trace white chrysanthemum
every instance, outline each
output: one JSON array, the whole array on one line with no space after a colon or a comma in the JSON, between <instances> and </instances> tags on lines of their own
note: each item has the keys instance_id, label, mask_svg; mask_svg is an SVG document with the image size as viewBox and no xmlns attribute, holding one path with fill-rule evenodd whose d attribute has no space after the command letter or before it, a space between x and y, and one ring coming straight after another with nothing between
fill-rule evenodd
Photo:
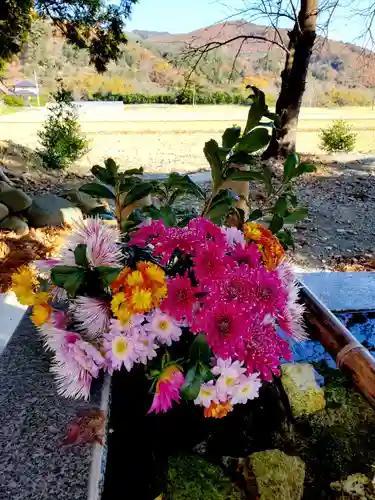
<instances>
[{"instance_id":1,"label":"white chrysanthemum","mask_svg":"<svg viewBox=\"0 0 375 500\"><path fill-rule=\"evenodd\" d=\"M194 400L194 404L203 406L207 408L210 406L211 402L216 400L217 398L217 391L216 386L215 386L213 381L210 381L206 383L201 384L200 391L197 398Z\"/></svg>"},{"instance_id":2,"label":"white chrysanthemum","mask_svg":"<svg viewBox=\"0 0 375 500\"><path fill-rule=\"evenodd\" d=\"M220 401L226 401L229 395L231 395L236 384L241 375L245 373L246 369L241 362L237 360L232 362L231 357L225 360L218 357L216 366L212 370L213 375L220 375L216 383L218 397Z\"/></svg>"},{"instance_id":3,"label":"white chrysanthemum","mask_svg":"<svg viewBox=\"0 0 375 500\"><path fill-rule=\"evenodd\" d=\"M223 227L221 229L224 234L226 238L227 243L232 247L236 245L236 244L240 244L243 247L245 247L245 238L243 232L238 229L235 227Z\"/></svg>"},{"instance_id":4,"label":"white chrysanthemum","mask_svg":"<svg viewBox=\"0 0 375 500\"><path fill-rule=\"evenodd\" d=\"M156 310L145 318L150 322L145 325L146 331L150 332L155 335L157 341L161 344L165 344L169 346L172 344L172 341L178 341L182 333L181 329L176 323L174 319L167 314L164 313L159 310Z\"/></svg>"},{"instance_id":5,"label":"white chrysanthemum","mask_svg":"<svg viewBox=\"0 0 375 500\"><path fill-rule=\"evenodd\" d=\"M86 256L89 264L93 267L107 266L110 267L121 267L122 253L119 245L120 239L120 234L117 228L108 225L99 218L88 218L86 219L80 218L73 221L73 227L71 232L67 238L65 243L60 251L60 259L62 265L75 265L75 260L74 251L79 244L85 244L87 247Z\"/></svg>"},{"instance_id":6,"label":"white chrysanthemum","mask_svg":"<svg viewBox=\"0 0 375 500\"><path fill-rule=\"evenodd\" d=\"M248 376L242 375L238 380L232 391L231 400L231 405L240 404L245 404L249 400L253 400L259 396L259 390L261 386L261 381L259 378L259 374L255 373Z\"/></svg>"}]
</instances>

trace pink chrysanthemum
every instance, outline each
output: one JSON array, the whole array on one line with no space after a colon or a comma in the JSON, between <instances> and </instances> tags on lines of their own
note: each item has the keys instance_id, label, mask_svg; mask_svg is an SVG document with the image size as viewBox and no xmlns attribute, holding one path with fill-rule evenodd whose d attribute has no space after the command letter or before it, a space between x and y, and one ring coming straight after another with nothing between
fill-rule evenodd
<instances>
[{"instance_id":1,"label":"pink chrysanthemum","mask_svg":"<svg viewBox=\"0 0 375 500\"><path fill-rule=\"evenodd\" d=\"M195 333L203 332L206 334L208 343L216 355L224 359L231 357L236 358L236 346L239 339L246 337L248 330L248 317L245 312L235 303L226 303L220 302L210 302L210 307L204 307L197 313L191 328Z\"/></svg>"},{"instance_id":2,"label":"pink chrysanthemum","mask_svg":"<svg viewBox=\"0 0 375 500\"><path fill-rule=\"evenodd\" d=\"M108 372L112 374L114 370L120 370L123 365L127 371L131 370L134 364L139 362L139 353L143 350L144 346L141 346L140 337L144 332L143 327L139 326L132 328L120 329L121 325L117 321L113 321L111 325L110 332L104 335L103 348L106 361L106 368Z\"/></svg>"},{"instance_id":3,"label":"pink chrysanthemum","mask_svg":"<svg viewBox=\"0 0 375 500\"><path fill-rule=\"evenodd\" d=\"M122 267L122 253L119 245L120 239L120 233L116 228L109 226L103 221L98 218L81 219L74 220L72 232L67 239L60 253L61 264L66 265L75 265L75 260L74 251L78 244L84 244L87 246L86 255L89 265L93 267L107 266L110 267Z\"/></svg>"},{"instance_id":4,"label":"pink chrysanthemum","mask_svg":"<svg viewBox=\"0 0 375 500\"><path fill-rule=\"evenodd\" d=\"M193 258L195 275L199 282L201 282L225 275L230 265L233 264L232 260L229 256L225 255L224 249L214 242L210 241L201 246L201 247Z\"/></svg>"},{"instance_id":5,"label":"pink chrysanthemum","mask_svg":"<svg viewBox=\"0 0 375 500\"><path fill-rule=\"evenodd\" d=\"M140 333L138 338L139 342L137 349L138 357L138 361L143 364L147 364L149 360L154 359L157 355L157 350L159 347L155 340L155 336L149 333L150 332L143 331L143 333Z\"/></svg>"},{"instance_id":6,"label":"pink chrysanthemum","mask_svg":"<svg viewBox=\"0 0 375 500\"><path fill-rule=\"evenodd\" d=\"M110 324L110 318L111 316L109 304L103 300L91 297L79 296L71 303L70 308L73 317L77 325L79 331L83 332L88 339L94 339L107 332Z\"/></svg>"},{"instance_id":7,"label":"pink chrysanthemum","mask_svg":"<svg viewBox=\"0 0 375 500\"><path fill-rule=\"evenodd\" d=\"M251 268L255 268L261 266L261 258L262 256L256 244L251 243L244 246L242 246L239 244L236 245L231 253L232 258L236 260L240 264L245 264Z\"/></svg>"},{"instance_id":8,"label":"pink chrysanthemum","mask_svg":"<svg viewBox=\"0 0 375 500\"><path fill-rule=\"evenodd\" d=\"M56 351L52 366L51 371L56 377L58 392L61 396L72 398L83 398L87 400L89 397L92 379L98 377L100 369L104 367L104 358L94 346L83 340L78 334L71 332L65 332L60 346Z\"/></svg>"},{"instance_id":9,"label":"pink chrysanthemum","mask_svg":"<svg viewBox=\"0 0 375 500\"><path fill-rule=\"evenodd\" d=\"M172 406L173 401L178 402L180 401L180 390L185 381L184 376L177 365L170 365L163 370L156 384L156 389L152 405L148 413L156 412L156 413L168 411Z\"/></svg>"},{"instance_id":10,"label":"pink chrysanthemum","mask_svg":"<svg viewBox=\"0 0 375 500\"><path fill-rule=\"evenodd\" d=\"M303 324L304 306L298 302L298 294L299 288L295 280L292 266L285 260L278 267L276 270L287 294L287 300L285 304L285 307L280 310L277 316L278 324L286 334L297 340L303 340L307 338L307 334Z\"/></svg>"},{"instance_id":11,"label":"pink chrysanthemum","mask_svg":"<svg viewBox=\"0 0 375 500\"><path fill-rule=\"evenodd\" d=\"M181 320L185 316L190 322L192 319L194 306L198 303L196 294L201 290L197 287L192 286L191 281L187 276L182 277L177 275L176 277L172 278L167 281L167 287L168 293L167 298L162 301L160 309L167 312L177 320Z\"/></svg>"}]
</instances>

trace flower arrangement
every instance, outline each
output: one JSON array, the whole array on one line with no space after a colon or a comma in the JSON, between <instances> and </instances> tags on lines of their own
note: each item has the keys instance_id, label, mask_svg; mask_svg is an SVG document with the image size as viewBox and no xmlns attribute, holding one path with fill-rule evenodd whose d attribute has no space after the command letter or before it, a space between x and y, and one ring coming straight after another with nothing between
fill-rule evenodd
<instances>
[{"instance_id":1,"label":"flower arrangement","mask_svg":"<svg viewBox=\"0 0 375 500\"><path fill-rule=\"evenodd\" d=\"M100 182L83 185L81 190L95 197L112 199L116 226L97 217L77 220L61 251L58 261L36 261L35 267L23 267L13 276L12 287L21 303L32 307L31 317L52 356L51 370L55 377L59 394L72 398L89 398L92 381L104 372L111 374L119 370L131 371L142 365L153 395L149 412L167 412L176 402L190 401L203 408L205 417L222 418L233 410L234 406L256 398L263 383L279 373L280 360L291 358L290 345L293 340L303 339L302 308L297 299L297 290L292 271L284 252L293 243L291 234L284 224L299 221L308 211L298 207L292 181L305 173L313 171L315 167L300 162L298 155L287 157L281 179L272 175L267 168L256 167L253 153L267 146L270 139L268 129L260 124L262 115L277 122L277 116L269 112L262 92L253 87L254 94L244 134L238 126L225 130L221 148L214 139L206 143L204 153L211 167L212 190L207 194L187 176L173 173L161 181L143 181L141 168L120 172L117 164L111 159L106 160L105 167L93 166L92 172ZM236 195L235 184L257 181L263 190L262 205L255 208L250 200ZM201 216L177 209L175 202L185 196L196 197L202 205ZM103 205L103 218L109 215Z\"/></svg>"},{"instance_id":2,"label":"flower arrangement","mask_svg":"<svg viewBox=\"0 0 375 500\"><path fill-rule=\"evenodd\" d=\"M154 396L149 412L164 412L184 398L204 407L204 416L219 418L225 416L237 404L242 404L257 397L262 383L279 373L280 358L290 359L289 342L278 333L277 324L291 337L299 339L305 336L301 324L301 308L296 301L297 295L290 267L284 258L284 250L277 238L259 223L247 222L242 232L235 228L221 228L207 219L199 217L191 220L185 227L169 227L160 221L153 221L138 228L124 246L117 230L98 218L91 218L77 222L61 252L60 260L37 262L37 268L21 268L13 277L13 289L21 303L32 306L32 319L53 356L51 371L55 375L58 391L62 396L88 399L92 380L102 372L112 373L122 369L131 371L135 365L143 364ZM148 249L149 260L126 257L128 249ZM173 345L182 341L186 347L186 355L181 359L173 358ZM57 310L57 299L66 300L67 308L62 311Z\"/></svg>"}]
</instances>

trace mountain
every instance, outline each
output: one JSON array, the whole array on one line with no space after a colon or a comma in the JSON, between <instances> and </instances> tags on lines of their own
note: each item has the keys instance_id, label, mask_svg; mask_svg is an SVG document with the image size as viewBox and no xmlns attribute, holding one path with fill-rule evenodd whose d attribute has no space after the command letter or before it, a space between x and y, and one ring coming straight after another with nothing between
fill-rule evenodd
<instances>
[{"instance_id":1,"label":"mountain","mask_svg":"<svg viewBox=\"0 0 375 500\"><path fill-rule=\"evenodd\" d=\"M4 80L9 86L16 80L32 77L35 69L43 92L47 93L55 88L57 78L63 78L67 85L73 89L77 98L98 93L169 93L183 87L193 61L186 58L186 52L189 48L246 35L273 37L273 31L262 26L241 21L236 21L218 24L184 34L173 34L165 32L137 30L128 34L129 42L123 47L122 56L116 64L112 63L104 75L98 75L90 64L87 51L78 51L66 43L50 24L37 20L33 24L28 43L17 60L8 65ZM374 55L357 46L337 41L318 39L312 56L305 99L305 105L362 105L371 103L372 94L371 90L375 85L375 74ZM280 82L280 72L283 67L285 57L283 51L274 45L270 50L268 44L261 40L249 40L242 44L240 55L236 58L242 40L238 40L207 53L201 62L193 79L198 92L224 91L244 93L246 84L253 84L263 89L271 102L277 97ZM287 30L280 30L281 38L287 42Z\"/></svg>"}]
</instances>

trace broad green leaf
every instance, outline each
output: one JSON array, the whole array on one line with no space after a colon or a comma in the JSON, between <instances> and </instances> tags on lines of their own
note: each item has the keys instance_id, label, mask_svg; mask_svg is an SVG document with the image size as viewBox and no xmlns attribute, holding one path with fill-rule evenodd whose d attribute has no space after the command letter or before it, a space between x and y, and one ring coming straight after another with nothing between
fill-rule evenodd
<instances>
[{"instance_id":1,"label":"broad green leaf","mask_svg":"<svg viewBox=\"0 0 375 500\"><path fill-rule=\"evenodd\" d=\"M172 227L176 225L176 218L175 213L172 207L170 206L164 206L160 208L160 210L161 218L166 226Z\"/></svg>"},{"instance_id":2,"label":"broad green leaf","mask_svg":"<svg viewBox=\"0 0 375 500\"><path fill-rule=\"evenodd\" d=\"M229 159L230 163L235 164L255 165L256 161L254 157L244 151L240 151L234 150Z\"/></svg>"},{"instance_id":3,"label":"broad green leaf","mask_svg":"<svg viewBox=\"0 0 375 500\"><path fill-rule=\"evenodd\" d=\"M91 209L89 212L90 215L95 215L108 214L108 211L106 207L101 205L101 206L96 207Z\"/></svg>"},{"instance_id":4,"label":"broad green leaf","mask_svg":"<svg viewBox=\"0 0 375 500\"><path fill-rule=\"evenodd\" d=\"M80 245L77 245L74 251L76 265L78 266L87 268L88 267L87 254L87 245L83 244L78 244Z\"/></svg>"},{"instance_id":5,"label":"broad green leaf","mask_svg":"<svg viewBox=\"0 0 375 500\"><path fill-rule=\"evenodd\" d=\"M308 212L308 208L300 208L291 213L284 218L284 223L287 224L297 222L303 219L307 216Z\"/></svg>"},{"instance_id":6,"label":"broad green leaf","mask_svg":"<svg viewBox=\"0 0 375 500\"><path fill-rule=\"evenodd\" d=\"M249 218L250 221L253 221L261 218L263 215L262 211L260 209L256 209L250 213Z\"/></svg>"},{"instance_id":7,"label":"broad green leaf","mask_svg":"<svg viewBox=\"0 0 375 500\"><path fill-rule=\"evenodd\" d=\"M285 249L287 249L294 246L294 242L293 237L291 233L288 229L284 229L283 231L279 231L276 235L279 240Z\"/></svg>"},{"instance_id":8,"label":"broad green leaf","mask_svg":"<svg viewBox=\"0 0 375 500\"><path fill-rule=\"evenodd\" d=\"M285 196L281 196L276 202L272 210L273 213L278 215L283 218L287 210L287 203L286 198Z\"/></svg>"},{"instance_id":9,"label":"broad green leaf","mask_svg":"<svg viewBox=\"0 0 375 500\"><path fill-rule=\"evenodd\" d=\"M79 190L94 197L113 199L115 198L115 195L112 189L108 186L104 186L103 184L95 183L87 183L89 184L85 184L79 188Z\"/></svg>"},{"instance_id":10,"label":"broad green leaf","mask_svg":"<svg viewBox=\"0 0 375 500\"><path fill-rule=\"evenodd\" d=\"M298 203L298 201L297 196L293 194L288 194L287 196L289 201L292 206L292 207L296 207Z\"/></svg>"},{"instance_id":11,"label":"broad green leaf","mask_svg":"<svg viewBox=\"0 0 375 500\"><path fill-rule=\"evenodd\" d=\"M224 132L222 136L222 147L225 149L232 149L238 141L239 138L241 134L241 128L239 127L230 127L232 128L227 128Z\"/></svg>"},{"instance_id":12,"label":"broad green leaf","mask_svg":"<svg viewBox=\"0 0 375 500\"><path fill-rule=\"evenodd\" d=\"M134 186L141 183L142 182L140 178L132 176L126 177L127 176L121 177L123 176L119 175L118 191L120 194L125 193L126 193Z\"/></svg>"},{"instance_id":13,"label":"broad green leaf","mask_svg":"<svg viewBox=\"0 0 375 500\"><path fill-rule=\"evenodd\" d=\"M265 102L265 94L259 89L253 86L247 86L252 89L253 93L250 97L252 99L252 103L249 110L246 126L244 131L244 135L257 126L267 110L268 109Z\"/></svg>"},{"instance_id":14,"label":"broad green leaf","mask_svg":"<svg viewBox=\"0 0 375 500\"><path fill-rule=\"evenodd\" d=\"M218 190L223 181L222 176L223 164L220 156L218 143L212 139L205 143L204 149L204 153L207 160L210 165L213 187L214 191Z\"/></svg>"},{"instance_id":15,"label":"broad green leaf","mask_svg":"<svg viewBox=\"0 0 375 500\"><path fill-rule=\"evenodd\" d=\"M276 214L274 214L274 215L269 226L269 230L273 233L275 234L276 233L282 229L284 222L283 218Z\"/></svg>"},{"instance_id":16,"label":"broad green leaf","mask_svg":"<svg viewBox=\"0 0 375 500\"><path fill-rule=\"evenodd\" d=\"M296 168L300 160L299 156L296 154L292 154L287 157L284 163L283 179L284 181L288 181L294 177L295 175Z\"/></svg>"},{"instance_id":17,"label":"broad green leaf","mask_svg":"<svg viewBox=\"0 0 375 500\"><path fill-rule=\"evenodd\" d=\"M99 181L109 185L114 186L115 184L115 179L106 168L104 168L98 165L94 165L91 169L91 171L93 174Z\"/></svg>"},{"instance_id":18,"label":"broad green leaf","mask_svg":"<svg viewBox=\"0 0 375 500\"><path fill-rule=\"evenodd\" d=\"M180 393L182 398L186 400L195 400L198 395L200 391L201 379L197 371L197 366L195 365L189 369L186 375L184 384L181 388Z\"/></svg>"},{"instance_id":19,"label":"broad green leaf","mask_svg":"<svg viewBox=\"0 0 375 500\"><path fill-rule=\"evenodd\" d=\"M306 163L300 163L296 170L295 175L297 177L305 173L309 173L316 172L316 168L314 165Z\"/></svg>"},{"instance_id":20,"label":"broad green leaf","mask_svg":"<svg viewBox=\"0 0 375 500\"><path fill-rule=\"evenodd\" d=\"M148 205L150 206L142 207L142 213L154 220L158 220L162 218L160 211L157 207L153 205Z\"/></svg>"},{"instance_id":21,"label":"broad green leaf","mask_svg":"<svg viewBox=\"0 0 375 500\"><path fill-rule=\"evenodd\" d=\"M213 379L214 377L210 368L210 367L205 364L201 362L199 362L197 368L197 372L202 382L208 382L208 381Z\"/></svg>"},{"instance_id":22,"label":"broad green leaf","mask_svg":"<svg viewBox=\"0 0 375 500\"><path fill-rule=\"evenodd\" d=\"M99 274L100 279L104 286L109 286L115 281L121 270L120 268L117 268L102 266L96 268L96 270Z\"/></svg>"},{"instance_id":23,"label":"broad green leaf","mask_svg":"<svg viewBox=\"0 0 375 500\"><path fill-rule=\"evenodd\" d=\"M212 202L209 210L207 216L212 222L216 223L220 223L223 219L227 217L232 210L235 205L236 199L237 199L233 192L229 190L222 190L215 196Z\"/></svg>"},{"instance_id":24,"label":"broad green leaf","mask_svg":"<svg viewBox=\"0 0 375 500\"><path fill-rule=\"evenodd\" d=\"M127 207L149 195L153 190L153 184L149 182L142 182L142 183L134 185L127 193L125 198L122 204L123 207Z\"/></svg>"},{"instance_id":25,"label":"broad green leaf","mask_svg":"<svg viewBox=\"0 0 375 500\"><path fill-rule=\"evenodd\" d=\"M244 151L247 153L254 153L264 148L268 145L271 138L270 134L268 129L263 127L258 127L253 130L251 130L248 134L244 135L238 143L236 149L239 151Z\"/></svg>"},{"instance_id":26,"label":"broad green leaf","mask_svg":"<svg viewBox=\"0 0 375 500\"><path fill-rule=\"evenodd\" d=\"M126 176L143 175L144 171L143 167L138 168L130 169L129 169L122 172L121 173L120 175L126 177Z\"/></svg>"},{"instance_id":27,"label":"broad green leaf","mask_svg":"<svg viewBox=\"0 0 375 500\"><path fill-rule=\"evenodd\" d=\"M107 170L114 180L116 178L119 167L116 163L112 158L109 158L104 161L104 165L105 164Z\"/></svg>"},{"instance_id":28,"label":"broad green leaf","mask_svg":"<svg viewBox=\"0 0 375 500\"><path fill-rule=\"evenodd\" d=\"M181 193L192 194L200 198L204 199L204 193L202 189L195 183L191 179L188 175L183 175L176 173L170 173L167 180L166 185L168 189L174 188L178 189Z\"/></svg>"},{"instance_id":29,"label":"broad green leaf","mask_svg":"<svg viewBox=\"0 0 375 500\"><path fill-rule=\"evenodd\" d=\"M85 271L80 269L77 273L71 274L69 275L64 284L64 288L67 292L69 296L74 297L76 296L77 292L82 285L84 284L85 280Z\"/></svg>"},{"instance_id":30,"label":"broad green leaf","mask_svg":"<svg viewBox=\"0 0 375 500\"><path fill-rule=\"evenodd\" d=\"M205 334L198 334L191 345L189 351L189 357L191 362L194 363L201 361L207 363L209 362L212 355L211 349L208 345Z\"/></svg>"},{"instance_id":31,"label":"broad green leaf","mask_svg":"<svg viewBox=\"0 0 375 500\"><path fill-rule=\"evenodd\" d=\"M81 271L75 266L55 266L55 267L51 269L51 279L52 281L56 286L63 287L65 282L69 276L76 273Z\"/></svg>"},{"instance_id":32,"label":"broad green leaf","mask_svg":"<svg viewBox=\"0 0 375 500\"><path fill-rule=\"evenodd\" d=\"M261 172L249 171L245 171L234 168L230 168L229 170L228 168L228 174L226 178L226 180L238 181L248 181L259 180L264 181L264 177L262 173Z\"/></svg>"},{"instance_id":33,"label":"broad green leaf","mask_svg":"<svg viewBox=\"0 0 375 500\"><path fill-rule=\"evenodd\" d=\"M263 170L263 177L266 190L268 195L270 195L273 191L272 178L272 174L271 170L266 167L264 167Z\"/></svg>"}]
</instances>

